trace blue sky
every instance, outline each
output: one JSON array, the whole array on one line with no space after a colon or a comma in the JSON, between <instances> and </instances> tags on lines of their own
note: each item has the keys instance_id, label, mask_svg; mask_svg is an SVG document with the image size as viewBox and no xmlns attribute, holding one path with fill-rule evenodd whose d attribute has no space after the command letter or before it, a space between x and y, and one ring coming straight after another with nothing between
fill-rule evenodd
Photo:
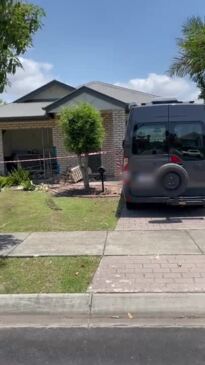
<instances>
[{"instance_id":1,"label":"blue sky","mask_svg":"<svg viewBox=\"0 0 205 365\"><path fill-rule=\"evenodd\" d=\"M177 88L178 95L180 87L184 97L194 97L197 91L193 85L185 80L173 80L169 90L169 78L165 74L172 59L176 54L176 37L180 35L181 27L188 16L196 15L205 16L205 0L105 0L33 0L33 2L43 7L47 13L43 27L34 38L34 47L23 56L24 74L20 69L15 77L11 79L13 86L7 90L7 98L27 92L34 86L39 85L54 77L73 85L81 84L93 80L99 80L123 85L140 89L144 91L173 94ZM26 76L30 77L27 81Z\"/></svg>"}]
</instances>

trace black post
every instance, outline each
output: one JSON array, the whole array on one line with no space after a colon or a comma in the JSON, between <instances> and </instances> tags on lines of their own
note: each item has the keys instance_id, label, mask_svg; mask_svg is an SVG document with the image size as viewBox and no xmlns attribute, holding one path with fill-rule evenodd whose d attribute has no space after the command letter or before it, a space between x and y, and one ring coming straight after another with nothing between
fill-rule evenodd
<instances>
[{"instance_id":1,"label":"black post","mask_svg":"<svg viewBox=\"0 0 205 365\"><path fill-rule=\"evenodd\" d=\"M103 166L101 166L98 168L98 172L99 172L102 184L102 192L104 192L104 174L106 170L105 169Z\"/></svg>"}]
</instances>

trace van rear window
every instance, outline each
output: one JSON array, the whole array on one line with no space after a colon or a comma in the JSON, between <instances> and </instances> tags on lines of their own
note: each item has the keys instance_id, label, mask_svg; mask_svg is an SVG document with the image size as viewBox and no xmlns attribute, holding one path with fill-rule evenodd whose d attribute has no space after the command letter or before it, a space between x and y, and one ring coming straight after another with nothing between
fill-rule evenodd
<instances>
[{"instance_id":1,"label":"van rear window","mask_svg":"<svg viewBox=\"0 0 205 365\"><path fill-rule=\"evenodd\" d=\"M170 145L170 153L176 154L180 156L184 160L193 160L204 159L204 142L203 127L201 122L171 122L170 129L170 139L169 137Z\"/></svg>"},{"instance_id":2,"label":"van rear window","mask_svg":"<svg viewBox=\"0 0 205 365\"><path fill-rule=\"evenodd\" d=\"M145 124L137 124L134 128L133 134L132 149L132 153L138 155L149 155L164 154L168 152L167 143L167 123L147 123Z\"/></svg>"}]
</instances>

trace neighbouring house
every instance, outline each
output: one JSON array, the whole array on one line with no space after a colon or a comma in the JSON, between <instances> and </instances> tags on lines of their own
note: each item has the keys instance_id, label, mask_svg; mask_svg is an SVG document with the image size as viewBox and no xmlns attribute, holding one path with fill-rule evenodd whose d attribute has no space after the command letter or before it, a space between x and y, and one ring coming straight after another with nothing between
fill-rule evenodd
<instances>
[{"instance_id":1,"label":"neighbouring house","mask_svg":"<svg viewBox=\"0 0 205 365\"><path fill-rule=\"evenodd\" d=\"M11 103L0 106L0 162L4 161L4 163L0 163L0 174L7 174L13 167L21 166L28 169L34 174L40 177L54 175L64 172L67 168L75 166L77 163L76 159L72 157L68 157L68 153L65 149L64 146L62 133L58 123L58 116L61 108L72 105L79 102L88 102L97 108L102 114L105 131L105 138L102 150L108 153L89 157L89 165L92 171L95 173L100 165L104 165L108 176L113 177L118 177L122 158L122 143L125 131L128 109L128 105L134 102L138 104L149 102L156 96L102 82L90 82L77 88L71 86L55 80L54 80Z\"/></svg>"}]
</instances>

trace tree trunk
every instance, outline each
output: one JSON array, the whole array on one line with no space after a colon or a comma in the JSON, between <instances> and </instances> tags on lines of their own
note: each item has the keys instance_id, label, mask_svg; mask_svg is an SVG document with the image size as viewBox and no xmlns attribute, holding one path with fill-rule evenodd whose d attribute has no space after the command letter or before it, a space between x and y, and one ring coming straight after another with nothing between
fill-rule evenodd
<instances>
[{"instance_id":1,"label":"tree trunk","mask_svg":"<svg viewBox=\"0 0 205 365\"><path fill-rule=\"evenodd\" d=\"M83 176L84 188L87 190L89 190L89 184L88 167L88 154L85 154L84 161L84 163L81 155L78 155L78 158L81 171Z\"/></svg>"}]
</instances>

